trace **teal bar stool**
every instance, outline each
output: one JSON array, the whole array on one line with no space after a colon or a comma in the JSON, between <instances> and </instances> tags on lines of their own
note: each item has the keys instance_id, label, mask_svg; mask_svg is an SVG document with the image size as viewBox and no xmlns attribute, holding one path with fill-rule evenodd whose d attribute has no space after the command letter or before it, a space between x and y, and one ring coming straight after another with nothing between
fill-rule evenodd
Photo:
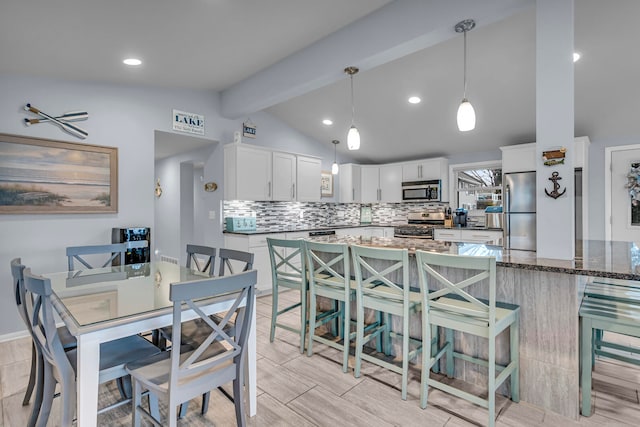
<instances>
[{"instance_id":1,"label":"teal bar stool","mask_svg":"<svg viewBox=\"0 0 640 427\"><path fill-rule=\"evenodd\" d=\"M409 330L409 315L421 311L420 294L409 287L408 249L375 248L356 245L351 245L356 282L357 318L355 364L354 375L359 378L362 359L402 375L402 399L406 400L407 392L409 360L415 358L422 350L422 342L410 339ZM364 346L376 337L383 339L385 354L390 354L390 338L401 338L402 342L401 352L402 362L400 367L393 363L363 352ZM386 320L383 324L367 329L364 323L364 309L370 309L385 313ZM402 333L391 332L390 315L394 315L402 318ZM414 349L410 351L410 343L414 344Z\"/></svg>"},{"instance_id":2,"label":"teal bar stool","mask_svg":"<svg viewBox=\"0 0 640 427\"><path fill-rule=\"evenodd\" d=\"M602 337L604 331L640 338L640 299L638 283L615 281L609 282L599 279L587 284L579 312L580 320L580 364L581 368L580 383L582 391L581 410L582 415L591 416L591 401L592 371L596 355L614 359L640 366L640 348L606 341Z\"/></svg>"},{"instance_id":3,"label":"teal bar stool","mask_svg":"<svg viewBox=\"0 0 640 427\"><path fill-rule=\"evenodd\" d=\"M304 353L307 321L307 294L308 286L306 266L304 254L305 249L304 240L291 240L267 238L272 276L272 314L270 330L270 342L274 342L276 327L298 333L300 337L300 353ZM300 301L279 309L279 294L280 288L286 288L300 291ZM297 308L298 306L301 310L300 325L299 329L277 321L277 317Z\"/></svg>"},{"instance_id":4,"label":"teal bar stool","mask_svg":"<svg viewBox=\"0 0 640 427\"><path fill-rule=\"evenodd\" d=\"M350 309L351 301L355 301L356 291L356 282L351 280L349 250L346 244L306 242L306 255L309 280L309 317L310 321L309 340L307 347L307 355L311 356L313 352L313 340L317 341L343 352L343 372L347 372L350 342L355 336L355 332L351 333L351 316ZM332 339L328 339L316 334L315 329L332 321L339 321L338 334L343 336L342 344ZM337 309L329 310L317 316L317 297L324 297L337 302Z\"/></svg>"},{"instance_id":5,"label":"teal bar stool","mask_svg":"<svg viewBox=\"0 0 640 427\"><path fill-rule=\"evenodd\" d=\"M417 250L416 252L423 309L423 323L422 328L423 342L432 342L431 334L439 328L444 328L446 341L442 347L432 352L430 357L423 356L421 380L421 408L427 408L428 387L433 387L489 409L489 426L495 426L495 395L498 388L507 378L511 378L511 397L514 402L519 402L519 306L496 302L496 262L494 257L481 257L440 254ZM451 378L454 373L454 358L477 364L488 368L488 399L482 398L430 377L430 370L443 356L446 357L446 375ZM489 339L488 361L454 351L454 330ZM506 366L496 365L496 337L508 327L510 334L510 363ZM466 288L481 282L488 283L489 299L483 300L472 296ZM457 282L451 281L453 277L463 279Z\"/></svg>"}]
</instances>

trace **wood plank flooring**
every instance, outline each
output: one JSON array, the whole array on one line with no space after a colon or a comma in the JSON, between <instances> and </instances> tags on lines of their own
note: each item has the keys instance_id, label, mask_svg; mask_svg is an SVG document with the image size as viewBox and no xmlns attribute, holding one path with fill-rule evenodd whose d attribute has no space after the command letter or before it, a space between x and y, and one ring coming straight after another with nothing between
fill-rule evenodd
<instances>
[{"instance_id":1,"label":"wood plank flooring","mask_svg":"<svg viewBox=\"0 0 640 427\"><path fill-rule=\"evenodd\" d=\"M419 370L413 369L410 375L409 394L406 402L400 399L400 375L364 362L362 378L354 378L351 370L346 374L341 371L341 353L320 343L314 343L314 355L310 358L298 352L298 335L284 330L277 330L275 343L269 343L269 326L271 311L271 297L260 297L257 306L258 391L258 414L249 421L250 426L304 427L309 426L381 426L482 426L487 424L487 410L436 390L429 393L429 407L423 411L419 406ZM516 404L506 398L498 397L498 426L636 426L640 424L640 370L620 362L597 361L594 376L594 415L576 420L570 420L525 403ZM30 342L27 338L0 343L0 427L25 427L31 407L21 405L28 377L30 358ZM179 426L235 426L234 406L217 390L212 395L208 413L203 417L199 412L200 399L191 401L187 417L179 422ZM127 426L131 424L130 406L126 405L101 415L98 420L99 426ZM113 384L101 385L100 404L106 404L117 398L117 390ZM59 399L56 398L49 426L59 426ZM285 321L294 325L298 322L298 315L294 312L282 317ZM293 292L281 293L281 300L293 300L299 297Z\"/></svg>"}]
</instances>

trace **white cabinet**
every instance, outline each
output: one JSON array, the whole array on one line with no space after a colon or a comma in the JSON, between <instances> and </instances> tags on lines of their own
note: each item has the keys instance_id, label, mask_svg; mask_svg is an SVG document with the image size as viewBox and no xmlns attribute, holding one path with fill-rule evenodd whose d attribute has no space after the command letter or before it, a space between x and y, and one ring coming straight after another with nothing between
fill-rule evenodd
<instances>
[{"instance_id":1,"label":"white cabinet","mask_svg":"<svg viewBox=\"0 0 640 427\"><path fill-rule=\"evenodd\" d=\"M367 228L370 232L370 236L367 237L393 237L394 235L394 228L392 227L367 227Z\"/></svg>"},{"instance_id":2,"label":"white cabinet","mask_svg":"<svg viewBox=\"0 0 640 427\"><path fill-rule=\"evenodd\" d=\"M387 165L381 165L379 171L379 184L380 192L379 201L381 202L398 203L402 201L402 191L401 187L402 179L402 166L399 164L391 164Z\"/></svg>"},{"instance_id":3,"label":"white cabinet","mask_svg":"<svg viewBox=\"0 0 640 427\"><path fill-rule=\"evenodd\" d=\"M368 166L361 166L361 203L375 203L379 201L379 166Z\"/></svg>"},{"instance_id":4,"label":"white cabinet","mask_svg":"<svg viewBox=\"0 0 640 427\"><path fill-rule=\"evenodd\" d=\"M388 164L390 165L372 166L361 166L361 203L390 202L396 203L401 201L402 166L399 164Z\"/></svg>"},{"instance_id":5,"label":"white cabinet","mask_svg":"<svg viewBox=\"0 0 640 427\"><path fill-rule=\"evenodd\" d=\"M445 241L451 241L453 242L460 241L461 233L459 229L434 229L434 240Z\"/></svg>"},{"instance_id":6,"label":"white cabinet","mask_svg":"<svg viewBox=\"0 0 640 427\"><path fill-rule=\"evenodd\" d=\"M296 156L290 153L276 152L272 152L272 175L273 183L272 200L277 201L290 201L295 200L296 170Z\"/></svg>"},{"instance_id":7,"label":"white cabinet","mask_svg":"<svg viewBox=\"0 0 640 427\"><path fill-rule=\"evenodd\" d=\"M434 240L456 242L479 243L484 243L496 245L502 245L503 232L498 230L466 229L434 229Z\"/></svg>"},{"instance_id":8,"label":"white cabinet","mask_svg":"<svg viewBox=\"0 0 640 427\"><path fill-rule=\"evenodd\" d=\"M256 287L259 294L271 293L272 289L271 270L267 241L267 237L277 238L281 239L286 237L284 233L274 233L272 234L248 235L235 235L225 234L225 247L231 249L245 251L254 253L254 262L253 267L258 273L257 283Z\"/></svg>"},{"instance_id":9,"label":"white cabinet","mask_svg":"<svg viewBox=\"0 0 640 427\"><path fill-rule=\"evenodd\" d=\"M354 227L352 228L340 228L335 230L336 232L336 236L340 237L345 236L355 236L362 235L360 234L363 229L362 227Z\"/></svg>"},{"instance_id":10,"label":"white cabinet","mask_svg":"<svg viewBox=\"0 0 640 427\"><path fill-rule=\"evenodd\" d=\"M503 232L498 230L476 230L464 229L460 231L460 242L479 243L485 243L495 245L502 245Z\"/></svg>"},{"instance_id":11,"label":"white cabinet","mask_svg":"<svg viewBox=\"0 0 640 427\"><path fill-rule=\"evenodd\" d=\"M502 154L502 173L534 171L536 170L536 143L530 143L528 144L522 144L510 146L500 147Z\"/></svg>"},{"instance_id":12,"label":"white cabinet","mask_svg":"<svg viewBox=\"0 0 640 427\"><path fill-rule=\"evenodd\" d=\"M297 201L320 201L321 197L320 180L321 182L321 159L303 156L297 156L297 178L296 183L297 187L295 191Z\"/></svg>"},{"instance_id":13,"label":"white cabinet","mask_svg":"<svg viewBox=\"0 0 640 427\"><path fill-rule=\"evenodd\" d=\"M230 144L225 146L224 155L224 197L228 200L271 200L272 196L272 172L271 167L272 163L270 151L263 150L237 144Z\"/></svg>"},{"instance_id":14,"label":"white cabinet","mask_svg":"<svg viewBox=\"0 0 640 427\"><path fill-rule=\"evenodd\" d=\"M259 147L254 147L244 144L227 144L224 148L224 196L225 200L286 201L320 201L321 160L317 158L281 152L275 152Z\"/></svg>"},{"instance_id":15,"label":"white cabinet","mask_svg":"<svg viewBox=\"0 0 640 427\"><path fill-rule=\"evenodd\" d=\"M361 169L360 165L352 164L343 164L339 166L338 182L339 180L339 203L359 203L361 200Z\"/></svg>"},{"instance_id":16,"label":"white cabinet","mask_svg":"<svg viewBox=\"0 0 640 427\"><path fill-rule=\"evenodd\" d=\"M402 181L414 181L427 180L444 179L448 174L448 160L445 158L432 158L409 162L402 163Z\"/></svg>"}]
</instances>

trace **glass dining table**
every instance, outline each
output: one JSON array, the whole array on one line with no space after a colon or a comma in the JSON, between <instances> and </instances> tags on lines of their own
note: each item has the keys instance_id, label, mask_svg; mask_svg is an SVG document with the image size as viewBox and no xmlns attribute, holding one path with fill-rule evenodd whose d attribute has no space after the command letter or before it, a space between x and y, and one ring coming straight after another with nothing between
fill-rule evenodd
<instances>
[{"instance_id":1,"label":"glass dining table","mask_svg":"<svg viewBox=\"0 0 640 427\"><path fill-rule=\"evenodd\" d=\"M61 318L78 342L77 377L77 411L78 427L95 426L97 422L100 343L152 330L172 324L172 304L169 298L170 284L180 282L205 278L205 274L174 264L160 261L158 262L45 274L51 281L54 294L53 302ZM248 400L247 414L254 416L256 411L256 318L255 303L248 342L246 382ZM203 308L204 313L211 314L229 309L235 296L213 298ZM194 319L198 314L192 313Z\"/></svg>"}]
</instances>

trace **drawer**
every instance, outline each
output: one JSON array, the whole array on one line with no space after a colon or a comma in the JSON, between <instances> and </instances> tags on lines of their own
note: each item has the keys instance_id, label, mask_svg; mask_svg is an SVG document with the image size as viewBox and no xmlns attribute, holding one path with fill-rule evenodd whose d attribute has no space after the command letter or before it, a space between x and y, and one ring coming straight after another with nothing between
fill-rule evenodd
<instances>
[{"instance_id":1,"label":"drawer","mask_svg":"<svg viewBox=\"0 0 640 427\"><path fill-rule=\"evenodd\" d=\"M461 236L461 230L443 229L435 229L434 232L434 239L437 240L454 241L458 241Z\"/></svg>"},{"instance_id":2,"label":"drawer","mask_svg":"<svg viewBox=\"0 0 640 427\"><path fill-rule=\"evenodd\" d=\"M267 246L267 238L284 239L286 235L283 233L275 233L271 234L267 234L253 235L248 236L249 246L250 248L255 247Z\"/></svg>"}]
</instances>

